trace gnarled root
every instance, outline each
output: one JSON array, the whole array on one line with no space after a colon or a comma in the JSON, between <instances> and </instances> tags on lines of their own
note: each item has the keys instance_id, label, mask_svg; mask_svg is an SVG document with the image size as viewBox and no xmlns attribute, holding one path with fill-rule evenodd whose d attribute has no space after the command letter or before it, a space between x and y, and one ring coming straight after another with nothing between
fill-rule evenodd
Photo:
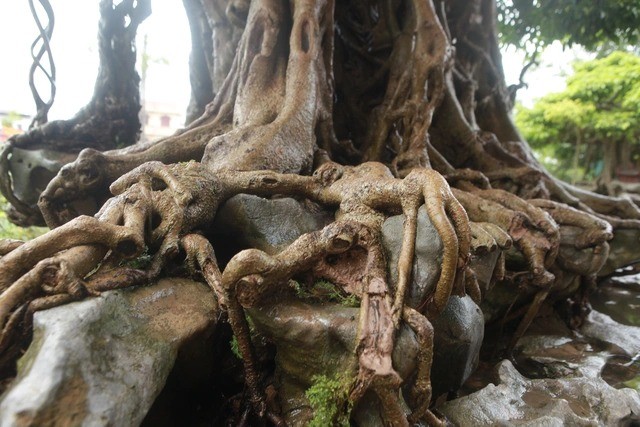
<instances>
[{"instance_id":1,"label":"gnarled root","mask_svg":"<svg viewBox=\"0 0 640 427\"><path fill-rule=\"evenodd\" d=\"M152 144L139 144L124 149L101 152L91 149L83 149L75 161L64 166L48 185L41 195L38 205L46 223L50 228L59 226L82 214L93 215L110 196L109 187L115 180L137 167L151 161L161 161L168 164L200 159L204 152L205 147L212 137L223 132L227 127L223 118L214 117L201 125L172 136L162 139Z\"/></svg>"},{"instance_id":2,"label":"gnarled root","mask_svg":"<svg viewBox=\"0 0 640 427\"><path fill-rule=\"evenodd\" d=\"M6 254L0 259L0 327L0 353L8 348L15 328L21 324L24 313L28 315L39 309L75 300L110 289L144 283L157 276L165 262L177 253L179 234L211 221L223 193L206 171L197 163L168 166L157 163L147 163L114 183L111 188L116 197L110 199L95 217L79 217L33 240L19 245L12 241L4 245ZM152 263L145 271L119 265L123 261L137 257L148 248L154 252Z\"/></svg>"},{"instance_id":3,"label":"gnarled root","mask_svg":"<svg viewBox=\"0 0 640 427\"><path fill-rule=\"evenodd\" d=\"M407 420L399 400L399 390L402 380L392 366L391 357L395 341L396 328L392 308L393 300L387 285L385 260L378 234L366 225L349 220L341 220L326 227L320 231L303 235L279 254L272 256L257 250L247 250L239 253L229 262L222 275L222 300L226 302L232 327L237 335L245 364L245 376L256 412L264 411L264 399L259 387L258 376L242 308L265 303L265 297L273 297L283 291L288 279L304 272L311 272L314 276L327 279L361 298L361 308L356 348L359 369L355 385L349 398L357 402L367 390L373 391L379 399L388 422L406 424ZM407 307L401 307L401 316L415 331L420 341L422 351L419 356L417 376L410 399L415 406L411 419L416 421L425 417L436 419L428 410L430 399L430 371L432 356L433 330L427 319L418 312ZM213 274L208 280L213 289L220 289L219 280Z\"/></svg>"},{"instance_id":4,"label":"gnarled root","mask_svg":"<svg viewBox=\"0 0 640 427\"><path fill-rule=\"evenodd\" d=\"M498 226L508 233L517 249L523 254L526 260L529 273L528 279L533 285L543 287L549 286L553 280L553 276L548 270L555 260L559 245L559 232L555 223L546 213L511 194L498 190L481 190L470 192L453 189L454 194L465 208L472 221L487 222Z\"/></svg>"}]
</instances>

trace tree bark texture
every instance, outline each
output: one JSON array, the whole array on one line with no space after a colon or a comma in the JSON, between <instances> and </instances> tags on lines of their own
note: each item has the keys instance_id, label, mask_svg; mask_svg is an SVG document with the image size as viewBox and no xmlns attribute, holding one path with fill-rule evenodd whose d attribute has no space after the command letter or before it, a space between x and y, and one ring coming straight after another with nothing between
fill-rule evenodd
<instances>
[{"instance_id":1,"label":"tree bark texture","mask_svg":"<svg viewBox=\"0 0 640 427\"><path fill-rule=\"evenodd\" d=\"M0 350L14 353L21 319L59 294L75 300L116 287L149 282L180 261L175 256L184 251L219 298L240 343L252 412L279 425L281 417L266 401L243 309L261 304L262 297L303 273L330 280L361 299L361 309L350 399L356 401L373 392L389 422L400 425L423 420L435 425L442 421L429 411L432 332L431 322L443 309L451 293L468 293L479 301L483 296L469 262L485 246L506 250L492 278L534 290L511 345L524 333L544 301L561 297L572 283L587 288L607 258L613 233L640 225L640 210L627 199L604 197L581 191L556 180L537 162L511 120L512 96L505 84L497 38L495 0L364 0L335 3L331 0L184 0L192 36L190 124L174 135L154 142L101 152L110 143L130 142L137 131L137 79L117 80L108 67L101 70L93 102L73 121L104 138L60 171L40 197L39 208L51 232L29 243L7 243L0 264L0 318L3 328ZM277 256L253 249L236 254L225 266L218 264L205 232L220 204L239 192L268 196L285 195L311 200L335 212L337 221L319 232L306 234ZM423 204L444 244L443 267L436 287L416 307L405 304L414 252L417 210ZM401 324L408 324L427 347L418 360L417 377L406 400L411 412L406 415L399 391L402 381L390 362L396 334ZM380 226L387 216L402 213L406 216L396 281L388 279L380 244ZM53 134L44 130L36 135L44 141L67 141L79 131L59 126ZM154 259L146 270L123 267L122 261L139 256L146 249ZM132 43L131 26L114 32L111 43ZM103 59L114 69L128 69L132 56ZM99 111L126 121L98 121ZM584 255L571 262L570 250ZM101 46L102 56L111 51Z\"/></svg>"}]
</instances>

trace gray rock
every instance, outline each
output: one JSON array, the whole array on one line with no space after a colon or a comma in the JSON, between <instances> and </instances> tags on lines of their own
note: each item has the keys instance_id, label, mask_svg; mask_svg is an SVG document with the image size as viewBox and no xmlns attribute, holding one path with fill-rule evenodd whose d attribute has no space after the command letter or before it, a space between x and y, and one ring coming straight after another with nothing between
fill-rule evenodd
<instances>
[{"instance_id":1,"label":"gray rock","mask_svg":"<svg viewBox=\"0 0 640 427\"><path fill-rule=\"evenodd\" d=\"M432 373L432 385L435 396L451 391L457 390L469 377L478 366L480 350L484 336L484 321L482 312L469 296L460 297L452 295L447 306L441 315L432 322L434 327L435 334L434 349L434 357Z\"/></svg>"},{"instance_id":2,"label":"gray rock","mask_svg":"<svg viewBox=\"0 0 640 427\"><path fill-rule=\"evenodd\" d=\"M306 425L313 415L310 405L304 392L311 386L313 375L323 375L333 379L337 375L355 376L357 369L354 356L359 309L342 306L338 304L317 304L311 305L296 299L267 308L249 310L251 318L258 329L277 345L276 361L277 373L280 382L279 397L287 425L296 426ZM402 378L409 379L413 374L418 351L418 343L414 334L405 324L399 332L393 354L393 366ZM373 402L368 401L365 394L365 403L356 408L353 416L357 425L374 425L382 423L376 411L371 411Z\"/></svg>"},{"instance_id":3,"label":"gray rock","mask_svg":"<svg viewBox=\"0 0 640 427\"><path fill-rule=\"evenodd\" d=\"M319 230L333 220L333 216L321 210L314 210L307 205L290 198L266 199L252 195L240 194L229 199L220 209L216 216L213 227L216 232L224 236L236 239L238 246L256 248L271 254L277 253L286 247L301 235L310 232Z\"/></svg>"},{"instance_id":4,"label":"gray rock","mask_svg":"<svg viewBox=\"0 0 640 427\"><path fill-rule=\"evenodd\" d=\"M480 349L484 335L484 319L481 311L469 296L460 297L452 296L442 314L432 322L434 327L434 358L432 372L432 383L435 396L458 388L477 367ZM443 247L440 237L430 220L424 206L419 209L415 250L415 257L412 273L412 283L407 298L408 304L414 307L419 306L427 295L435 290L441 267ZM382 230L384 243L387 254L391 281L396 282L398 260L401 248L404 215L389 217L384 223ZM474 260L474 266L486 266L482 271L492 272L498 257L498 251L494 251ZM487 287L490 277L483 273L479 278L483 287Z\"/></svg>"},{"instance_id":5,"label":"gray rock","mask_svg":"<svg viewBox=\"0 0 640 427\"><path fill-rule=\"evenodd\" d=\"M603 314L593 311L578 334L572 332L560 318L550 308L545 310L534 320L527 334L518 341L514 353L520 372L516 370L510 362L504 361L497 365L497 378L478 392L447 403L440 408L451 421L461 426L474 425L555 425L620 425L628 417L637 416L640 406L640 393L630 388L622 388L626 380L638 375L631 362L640 350L640 328L618 324Z\"/></svg>"},{"instance_id":6,"label":"gray rock","mask_svg":"<svg viewBox=\"0 0 640 427\"><path fill-rule=\"evenodd\" d=\"M633 389L615 389L600 378L584 377L557 379L538 379L530 380L520 375L508 360L504 360L497 367L498 378L495 385L490 384L476 393L445 403L439 409L451 422L461 426L484 426L507 425L536 426L593 425L616 425L623 419L633 413L637 414L640 410L640 395Z\"/></svg>"},{"instance_id":7,"label":"gray rock","mask_svg":"<svg viewBox=\"0 0 640 427\"><path fill-rule=\"evenodd\" d=\"M162 279L157 285L126 291L108 292L99 297L37 313L34 318L34 337L31 345L18 364L18 376L0 402L0 426L61 425L105 426L110 425L139 425L163 387L175 361L178 350L182 345L215 326L218 310L214 296L205 285L185 279Z\"/></svg>"},{"instance_id":8,"label":"gray rock","mask_svg":"<svg viewBox=\"0 0 640 427\"><path fill-rule=\"evenodd\" d=\"M638 251L638 246L640 242L640 229L629 228L631 229L618 228L615 231L613 239L609 242L610 252L603 268L598 273L599 276L605 276L610 274L617 269L624 267L640 259Z\"/></svg>"},{"instance_id":9,"label":"gray rock","mask_svg":"<svg viewBox=\"0 0 640 427\"><path fill-rule=\"evenodd\" d=\"M418 213L416 242L415 247L415 259L412 272L412 285L408 291L406 299L409 306L416 307L421 304L425 296L434 290L440 273L443 250L442 242L439 235L429 219L425 207L421 206ZM402 242L404 215L396 215L388 218L384 223L382 229L382 236L388 259L390 277L394 287L397 276L397 268Z\"/></svg>"},{"instance_id":10,"label":"gray rock","mask_svg":"<svg viewBox=\"0 0 640 427\"><path fill-rule=\"evenodd\" d=\"M625 351L628 355L632 357L640 355L640 327L625 325L616 322L610 317L605 314L593 310L588 316L581 328L581 333L608 343L613 344Z\"/></svg>"},{"instance_id":11,"label":"gray rock","mask_svg":"<svg viewBox=\"0 0 640 427\"><path fill-rule=\"evenodd\" d=\"M9 159L9 170L11 171L13 191L16 197L25 203L34 206L37 202L41 192L45 189L48 183L64 165L73 161L77 157L77 153L67 153L45 149L25 150L14 146L11 150L11 156Z\"/></svg>"}]
</instances>

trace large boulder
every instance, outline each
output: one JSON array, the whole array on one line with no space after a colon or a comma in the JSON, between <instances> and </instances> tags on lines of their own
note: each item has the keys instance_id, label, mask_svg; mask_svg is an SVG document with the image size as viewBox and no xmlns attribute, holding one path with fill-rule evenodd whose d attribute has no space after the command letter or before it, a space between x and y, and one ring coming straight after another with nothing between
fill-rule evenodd
<instances>
[{"instance_id":1,"label":"large boulder","mask_svg":"<svg viewBox=\"0 0 640 427\"><path fill-rule=\"evenodd\" d=\"M246 195L232 197L221 209L216 218L214 229L225 236L234 236L240 246L257 248L269 253L277 253L304 233L320 229L332 220L332 216L309 205L289 198L269 199ZM480 309L468 296L460 297L453 296L440 317L434 321L435 334L434 391L440 393L456 390L476 368L484 331L484 321ZM439 235L429 218L423 205L418 213L415 259L412 272L412 283L408 291L407 302L410 306L417 307L429 293L434 291L441 269L443 246ZM397 275L397 267L402 241L404 215L398 215L387 218L382 227L382 239L387 255L389 274L393 286ZM474 268L485 273L477 275L482 285L486 289L499 254L498 249L473 258ZM300 315L298 328L305 326L313 329ZM332 321L326 320L330 326L343 316L333 313L338 318ZM316 335L310 333L309 340ZM317 360L328 361L326 357ZM312 306L309 310L318 310ZM331 316L325 312L324 317Z\"/></svg>"},{"instance_id":2,"label":"large boulder","mask_svg":"<svg viewBox=\"0 0 640 427\"><path fill-rule=\"evenodd\" d=\"M107 292L102 296L36 313L34 317L34 331L33 342L18 364L18 376L0 401L0 426L50 426L75 425L96 426L139 425L166 382L180 348L196 340L202 340L213 332L218 316L218 307L212 292L203 284L184 279L163 279L153 286L137 288L132 290Z\"/></svg>"},{"instance_id":3,"label":"large boulder","mask_svg":"<svg viewBox=\"0 0 640 427\"><path fill-rule=\"evenodd\" d=\"M292 299L269 307L249 310L251 318L257 329L275 343L277 349L276 362L277 376L279 380L279 398L287 425L294 426L306 426L313 416L313 411L305 393L314 384L314 377L339 378L349 381L345 376L355 376L357 367L354 358L359 309L333 303L325 304L310 304L298 300ZM414 334L408 326L404 325L399 331L393 356L393 366L402 378L410 379L414 372L419 346ZM376 407L365 397L366 402L355 409L354 418L357 425L381 425L382 421Z\"/></svg>"},{"instance_id":4,"label":"large boulder","mask_svg":"<svg viewBox=\"0 0 640 427\"><path fill-rule=\"evenodd\" d=\"M432 320L434 328L434 356L432 374L432 385L435 396L458 389L478 366L480 348L484 337L484 319L481 310L469 296L458 296L452 295L445 309L438 318ZM407 302L410 306L418 307L427 295L434 291L441 269L443 246L439 235L429 219L426 209L423 205L418 212L414 262L412 272L412 284L408 291ZM397 276L397 268L402 242L404 215L389 217L383 224L382 235L387 255L390 278L394 283ZM492 272L500 252L496 250L473 258L474 265L484 267L479 270ZM487 287L491 275L479 274L479 279L482 287Z\"/></svg>"},{"instance_id":5,"label":"large boulder","mask_svg":"<svg viewBox=\"0 0 640 427\"><path fill-rule=\"evenodd\" d=\"M443 245L439 235L429 218L425 207L421 206L418 212L415 248L415 258L412 271L412 283L407 292L406 301L408 305L415 307L419 306L427 295L434 291L440 272L443 253ZM382 229L382 236L387 255L389 275L394 285L398 274L397 269L402 243L404 215L397 215L388 218L384 223Z\"/></svg>"},{"instance_id":6,"label":"large boulder","mask_svg":"<svg viewBox=\"0 0 640 427\"><path fill-rule=\"evenodd\" d=\"M447 306L441 315L433 321L435 339L434 344L434 354L432 374L432 384L434 396L454 391L460 388L478 366L480 349L484 338L484 321L482 311L469 296L451 296Z\"/></svg>"}]
</instances>

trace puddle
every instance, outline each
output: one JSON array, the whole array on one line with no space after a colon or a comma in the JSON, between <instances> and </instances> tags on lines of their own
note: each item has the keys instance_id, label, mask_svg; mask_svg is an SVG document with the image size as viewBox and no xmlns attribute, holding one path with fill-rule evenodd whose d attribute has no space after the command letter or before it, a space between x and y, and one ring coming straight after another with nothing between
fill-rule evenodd
<instances>
[{"instance_id":1,"label":"puddle","mask_svg":"<svg viewBox=\"0 0 640 427\"><path fill-rule=\"evenodd\" d=\"M619 323L627 325L640 327L640 275L633 275L614 278L599 286L590 299L591 304L594 309L609 316L614 320Z\"/></svg>"}]
</instances>

